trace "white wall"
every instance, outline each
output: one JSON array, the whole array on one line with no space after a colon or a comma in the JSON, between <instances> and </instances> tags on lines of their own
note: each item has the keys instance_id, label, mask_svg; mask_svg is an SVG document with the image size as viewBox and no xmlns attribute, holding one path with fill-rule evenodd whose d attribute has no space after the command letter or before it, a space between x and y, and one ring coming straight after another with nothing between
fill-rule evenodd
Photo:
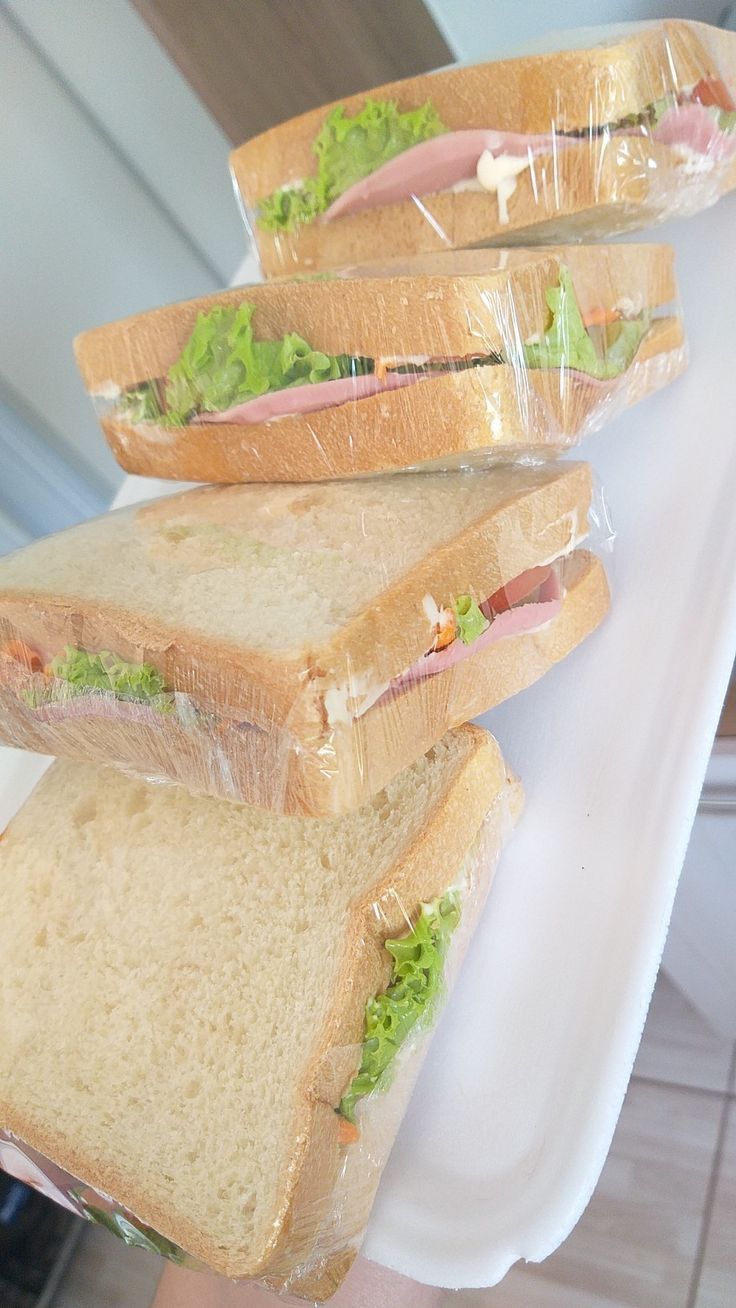
<instances>
[{"instance_id":1,"label":"white wall","mask_svg":"<svg viewBox=\"0 0 736 1308\"><path fill-rule=\"evenodd\" d=\"M7 540L11 531L37 533L39 518L27 502L10 503L12 485L20 486L23 475L20 429L57 457L55 476L68 469L67 484L58 488L72 521L84 484L93 498L109 497L122 475L107 450L72 359L72 337L81 330L164 302L208 292L226 283L247 249L227 170L227 141L125 0L0 0L0 344L0 422L3 426L0 502Z\"/></svg>"},{"instance_id":2,"label":"white wall","mask_svg":"<svg viewBox=\"0 0 736 1308\"><path fill-rule=\"evenodd\" d=\"M105 134L133 174L144 184L221 284L226 284L243 255L244 237L227 169L228 140L128 0L6 0L6 5L33 43L92 117L97 131Z\"/></svg>"},{"instance_id":3,"label":"white wall","mask_svg":"<svg viewBox=\"0 0 736 1308\"><path fill-rule=\"evenodd\" d=\"M594 24L644 20L659 17L687 17L707 22L716 22L725 6L725 0L432 0L431 0L424 1L458 60L468 61L517 53L528 43L536 40L546 33L566 28L587 27Z\"/></svg>"}]
</instances>

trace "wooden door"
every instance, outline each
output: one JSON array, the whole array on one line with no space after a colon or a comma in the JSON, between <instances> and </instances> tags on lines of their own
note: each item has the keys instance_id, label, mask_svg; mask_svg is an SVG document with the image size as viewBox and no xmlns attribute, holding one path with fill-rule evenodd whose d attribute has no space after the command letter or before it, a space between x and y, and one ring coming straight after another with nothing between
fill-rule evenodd
<instances>
[{"instance_id":1,"label":"wooden door","mask_svg":"<svg viewBox=\"0 0 736 1308\"><path fill-rule=\"evenodd\" d=\"M421 0L215 0L211 3L194 3L190 0L133 0L136 8L234 145L276 124L319 105L390 80L406 77L452 62L453 54Z\"/></svg>"}]
</instances>

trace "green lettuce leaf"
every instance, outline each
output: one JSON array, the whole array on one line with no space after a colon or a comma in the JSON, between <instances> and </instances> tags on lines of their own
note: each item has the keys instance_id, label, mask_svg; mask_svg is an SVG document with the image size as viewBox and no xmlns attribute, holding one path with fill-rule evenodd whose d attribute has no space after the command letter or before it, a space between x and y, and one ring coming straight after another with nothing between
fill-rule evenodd
<instances>
[{"instance_id":1,"label":"green lettuce leaf","mask_svg":"<svg viewBox=\"0 0 736 1308\"><path fill-rule=\"evenodd\" d=\"M359 1071L341 1100L337 1111L354 1124L357 1102L373 1091L405 1040L418 1022L431 1020L440 994L443 970L450 939L460 919L461 910L459 893L453 890L431 904L422 904L416 924L404 937L386 941L385 947L393 959L391 979L386 991L367 1002L361 1060Z\"/></svg>"},{"instance_id":2,"label":"green lettuce leaf","mask_svg":"<svg viewBox=\"0 0 736 1308\"><path fill-rule=\"evenodd\" d=\"M667 112L677 104L677 96L674 94L669 94L653 102L644 112L647 117L646 125L656 127ZM634 125L633 123L623 125Z\"/></svg>"},{"instance_id":3,"label":"green lettuce leaf","mask_svg":"<svg viewBox=\"0 0 736 1308\"><path fill-rule=\"evenodd\" d=\"M720 130L727 133L736 130L736 111L725 109L721 109L716 105L706 105L709 111L718 124ZM678 99L676 95L672 94L653 103L649 108L652 126L657 126L666 112L678 104ZM688 101L685 103L700 103L700 101Z\"/></svg>"},{"instance_id":4,"label":"green lettuce leaf","mask_svg":"<svg viewBox=\"0 0 736 1308\"><path fill-rule=\"evenodd\" d=\"M461 641L467 645L471 643L487 629L490 624L488 619L484 615L475 600L469 595L461 595L455 600L454 609L457 626L457 633Z\"/></svg>"},{"instance_id":5,"label":"green lettuce leaf","mask_svg":"<svg viewBox=\"0 0 736 1308\"><path fill-rule=\"evenodd\" d=\"M160 420L174 426L183 426L195 413L220 411L266 393L309 382L315 383L373 371L372 361L346 355L332 356L314 348L298 333L287 333L279 340L256 340L251 323L256 306L248 301L236 307L218 306L208 313L201 313L179 357L169 370L165 383L166 413L161 415L154 386L140 386L127 393L122 406L132 421ZM153 394L156 408L150 398L149 392Z\"/></svg>"},{"instance_id":6,"label":"green lettuce leaf","mask_svg":"<svg viewBox=\"0 0 736 1308\"><path fill-rule=\"evenodd\" d=\"M260 201L258 209L258 224L262 229L270 231L293 231L301 224L309 223L328 208L331 201L326 189L326 184L321 182L316 178L308 178L298 187L287 187L278 189Z\"/></svg>"},{"instance_id":7,"label":"green lettuce leaf","mask_svg":"<svg viewBox=\"0 0 736 1308\"><path fill-rule=\"evenodd\" d=\"M162 410L155 384L150 382L141 384L125 392L121 398L119 407L125 414L127 420L133 424L143 422L160 420L162 416Z\"/></svg>"},{"instance_id":8,"label":"green lettuce leaf","mask_svg":"<svg viewBox=\"0 0 736 1308\"><path fill-rule=\"evenodd\" d=\"M368 98L362 110L352 117L346 115L344 106L338 105L331 111L314 142L313 148L317 159L317 175L306 179L299 186L280 188L259 202L258 223L266 231L292 231L301 223L310 222L351 186L410 148L447 131L430 101L416 109L402 112L393 101L378 101Z\"/></svg>"},{"instance_id":9,"label":"green lettuce leaf","mask_svg":"<svg viewBox=\"0 0 736 1308\"><path fill-rule=\"evenodd\" d=\"M559 284L547 290L546 297L552 316L552 322L540 342L524 344L525 363L531 368L566 368L578 370L598 379L607 380L618 376L630 365L642 339L649 328L649 317L644 314L635 320L618 323L617 333L607 344L604 352L600 353L584 324L569 270L563 266L560 270Z\"/></svg>"},{"instance_id":10,"label":"green lettuce leaf","mask_svg":"<svg viewBox=\"0 0 736 1308\"><path fill-rule=\"evenodd\" d=\"M111 692L119 698L147 703L166 712L173 707L173 701L162 675L156 668L147 663L136 664L126 662L112 652L104 651L95 653L67 646L62 654L56 656L51 663L51 672L54 678L66 682L71 694L82 694L91 690Z\"/></svg>"},{"instance_id":11,"label":"green lettuce leaf","mask_svg":"<svg viewBox=\"0 0 736 1308\"><path fill-rule=\"evenodd\" d=\"M188 1256L180 1247L136 1219L129 1218L117 1211L108 1211L90 1203L76 1190L71 1190L70 1195L81 1207L87 1219L96 1224L105 1227L108 1231L122 1240L126 1245L145 1249L150 1252L156 1253L176 1263L186 1263Z\"/></svg>"}]
</instances>

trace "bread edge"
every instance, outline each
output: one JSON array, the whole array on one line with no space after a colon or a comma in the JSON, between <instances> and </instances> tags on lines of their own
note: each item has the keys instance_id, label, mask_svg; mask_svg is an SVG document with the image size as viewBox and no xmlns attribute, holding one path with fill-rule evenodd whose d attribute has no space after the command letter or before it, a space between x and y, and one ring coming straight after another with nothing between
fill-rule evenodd
<instances>
[{"instance_id":1,"label":"bread edge","mask_svg":"<svg viewBox=\"0 0 736 1308\"><path fill-rule=\"evenodd\" d=\"M393 925L388 912L385 929L379 932L370 905L393 890L398 890L397 900L415 907L444 893L468 854L488 812L508 782L508 775L498 743L486 730L466 724L457 729L471 738L472 748L448 782L437 803L430 822L402 850L396 862L366 894L354 901L344 947L341 970L354 984L343 988L351 997L347 1004L338 998L315 1039L314 1050L296 1091L299 1100L294 1135L302 1141L287 1165L282 1206L274 1221L275 1234L247 1264L240 1256L223 1257L215 1242L203 1235L194 1222L149 1199L145 1192L123 1182L119 1171L84 1156L50 1130L37 1129L7 1102L0 1102L0 1119L4 1128L87 1185L109 1195L141 1221L220 1274L234 1279L262 1277L279 1257L301 1212L309 1212L309 1180L304 1173L322 1173L325 1141L315 1137L315 1115L321 1104L312 1091L324 1053L334 1047L361 1044L365 1004L376 991L376 978L386 971L384 940L401 929L406 920L397 908ZM354 944L366 946L359 960L363 986L355 983ZM339 1158L337 1113L328 1107L335 1126L328 1147ZM343 993L342 985L335 986L336 996Z\"/></svg>"},{"instance_id":2,"label":"bread edge","mask_svg":"<svg viewBox=\"0 0 736 1308\"><path fill-rule=\"evenodd\" d=\"M630 367L606 389L571 372L568 385L561 389L558 369L517 369L510 363L443 374L410 386L303 416L287 417L268 424L193 424L171 431L147 423L134 426L114 416L101 418L100 425L117 462L129 473L165 479L225 484L259 482L307 482L397 472L429 462L460 461L483 467L524 455L552 457L573 445L610 416L611 405L633 403L642 395L626 393L635 365L673 351L673 376L680 371L674 353L685 341L680 318L655 319ZM670 380L660 368L643 392L648 394Z\"/></svg>"}]
</instances>

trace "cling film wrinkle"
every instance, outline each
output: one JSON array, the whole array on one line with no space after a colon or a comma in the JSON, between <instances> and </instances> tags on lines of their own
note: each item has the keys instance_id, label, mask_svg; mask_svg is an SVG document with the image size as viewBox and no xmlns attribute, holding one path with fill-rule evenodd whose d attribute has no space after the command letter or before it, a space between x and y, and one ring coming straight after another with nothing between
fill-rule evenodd
<instances>
[{"instance_id":1,"label":"cling film wrinkle","mask_svg":"<svg viewBox=\"0 0 736 1308\"><path fill-rule=\"evenodd\" d=\"M383 86L283 124L235 149L230 164L247 223L267 277L338 268L345 263L367 262L366 249L390 248L399 256L473 247L604 238L703 209L736 185L736 35L697 21L664 20L609 33L589 29L565 48L482 64L465 64ZM310 211L289 205L298 192L289 158L312 159L326 178L325 204ZM389 120L399 114L417 123L417 138L366 133L365 120ZM332 142L327 171L318 143L338 118L342 134Z\"/></svg>"},{"instance_id":2,"label":"cling film wrinkle","mask_svg":"<svg viewBox=\"0 0 736 1308\"><path fill-rule=\"evenodd\" d=\"M0 741L48 754L97 760L144 778L183 784L193 791L286 813L329 815L358 807L439 740L445 731L484 712L542 675L601 622L609 605L605 565L596 550L608 551L611 533L588 464L562 462L317 483L202 487L112 513L31 545L0 560Z\"/></svg>"},{"instance_id":3,"label":"cling film wrinkle","mask_svg":"<svg viewBox=\"0 0 736 1308\"><path fill-rule=\"evenodd\" d=\"M514 462L542 462L576 445L622 410L676 378L688 363L671 248L663 246L569 246L543 249L442 251L407 260L389 251L381 264L233 289L150 312L83 333L75 342L78 363L109 445L126 471L175 480L221 483L325 481L418 469L480 468Z\"/></svg>"}]
</instances>

